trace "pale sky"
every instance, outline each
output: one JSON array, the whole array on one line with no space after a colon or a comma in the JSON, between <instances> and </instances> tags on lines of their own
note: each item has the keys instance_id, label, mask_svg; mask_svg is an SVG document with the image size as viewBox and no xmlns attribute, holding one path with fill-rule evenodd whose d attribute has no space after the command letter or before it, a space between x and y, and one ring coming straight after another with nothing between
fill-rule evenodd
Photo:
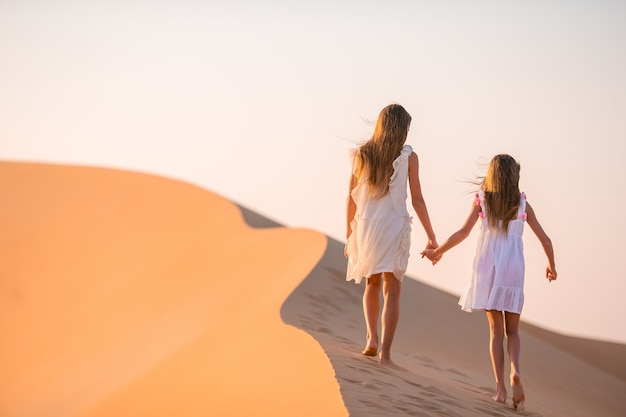
<instances>
[{"instance_id":1,"label":"pale sky","mask_svg":"<svg viewBox=\"0 0 626 417\"><path fill-rule=\"evenodd\" d=\"M521 185L555 247L559 281L550 284L544 279L545 257L537 238L526 228L526 300L522 319L566 334L626 342L625 274L623 265L626 200L621 186L626 174L626 1L319 1L315 2L275 1L57 1L1 0L0 15L0 159L104 166L159 174L197 184L286 225L314 229L344 242L345 238L345 203L349 173L348 149L370 136L378 111L391 102L401 103L414 117L408 140L420 157L420 175L431 218L440 242L462 224L471 206L471 180L484 173L484 166L495 153L511 153L522 165ZM470 278L476 232L434 267L418 256L426 240L418 219L414 216L413 248L408 275L459 296Z\"/></svg>"}]
</instances>

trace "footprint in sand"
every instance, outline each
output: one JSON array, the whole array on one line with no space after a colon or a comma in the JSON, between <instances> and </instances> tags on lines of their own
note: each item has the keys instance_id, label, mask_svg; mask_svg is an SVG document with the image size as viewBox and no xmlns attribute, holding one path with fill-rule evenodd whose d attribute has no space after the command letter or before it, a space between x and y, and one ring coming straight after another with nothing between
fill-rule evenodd
<instances>
[{"instance_id":1,"label":"footprint in sand","mask_svg":"<svg viewBox=\"0 0 626 417\"><path fill-rule=\"evenodd\" d=\"M393 406L394 409L399 411L400 413L401 411L401 415L406 415L420 417L429 417L432 415L429 413L424 413L417 411L413 408L406 407L397 405L399 406Z\"/></svg>"},{"instance_id":2,"label":"footprint in sand","mask_svg":"<svg viewBox=\"0 0 626 417\"><path fill-rule=\"evenodd\" d=\"M454 381L459 382L465 385L461 388L463 389L470 392L477 394L484 394L484 391L479 389L477 389L472 385L466 382L454 379Z\"/></svg>"},{"instance_id":3,"label":"footprint in sand","mask_svg":"<svg viewBox=\"0 0 626 417\"><path fill-rule=\"evenodd\" d=\"M451 368L447 368L446 371L453 374L466 378L468 378L469 377L465 374L457 370Z\"/></svg>"},{"instance_id":4,"label":"footprint in sand","mask_svg":"<svg viewBox=\"0 0 626 417\"><path fill-rule=\"evenodd\" d=\"M482 386L480 387L476 387L483 392L491 394L495 394L495 390L491 387L486 387Z\"/></svg>"},{"instance_id":5,"label":"footprint in sand","mask_svg":"<svg viewBox=\"0 0 626 417\"><path fill-rule=\"evenodd\" d=\"M372 370L364 368L361 366L356 366L346 365L347 368L356 372L361 372L369 375L373 374ZM361 361L364 359L362 358L350 358L354 361L359 361L361 364Z\"/></svg>"},{"instance_id":6,"label":"footprint in sand","mask_svg":"<svg viewBox=\"0 0 626 417\"><path fill-rule=\"evenodd\" d=\"M447 408L443 407L438 404L424 403L419 408L429 411L428 416L436 415L450 417L465 417L453 412Z\"/></svg>"},{"instance_id":7,"label":"footprint in sand","mask_svg":"<svg viewBox=\"0 0 626 417\"><path fill-rule=\"evenodd\" d=\"M377 385L367 381L356 380L345 378L338 378L346 382L372 390L381 390L381 388L377 386Z\"/></svg>"},{"instance_id":8,"label":"footprint in sand","mask_svg":"<svg viewBox=\"0 0 626 417\"><path fill-rule=\"evenodd\" d=\"M506 415L491 408L478 407L474 407L473 409L483 415L485 415L497 417L505 417Z\"/></svg>"},{"instance_id":9,"label":"footprint in sand","mask_svg":"<svg viewBox=\"0 0 626 417\"><path fill-rule=\"evenodd\" d=\"M404 397L408 399L408 401L414 404L414 403L418 403L423 401L424 399L421 397L420 397L413 395L405 394L401 394L401 397Z\"/></svg>"},{"instance_id":10,"label":"footprint in sand","mask_svg":"<svg viewBox=\"0 0 626 417\"><path fill-rule=\"evenodd\" d=\"M417 360L422 366L433 369L440 371L442 369L438 366L436 364L433 360L428 357L416 355L412 357Z\"/></svg>"},{"instance_id":11,"label":"footprint in sand","mask_svg":"<svg viewBox=\"0 0 626 417\"><path fill-rule=\"evenodd\" d=\"M436 387L432 386L424 386L419 394L422 394L424 400L434 400L439 402L445 404L456 407L460 407L459 401L454 397L450 395L446 392Z\"/></svg>"},{"instance_id":12,"label":"footprint in sand","mask_svg":"<svg viewBox=\"0 0 626 417\"><path fill-rule=\"evenodd\" d=\"M403 383L404 382L407 384L418 388L422 388L423 386L423 385L412 381L407 379L403 379Z\"/></svg>"},{"instance_id":13,"label":"footprint in sand","mask_svg":"<svg viewBox=\"0 0 626 417\"><path fill-rule=\"evenodd\" d=\"M335 338L336 340L344 345L351 346L357 346L357 344L353 341L350 339L339 336L336 336Z\"/></svg>"},{"instance_id":14,"label":"footprint in sand","mask_svg":"<svg viewBox=\"0 0 626 417\"><path fill-rule=\"evenodd\" d=\"M434 386L425 386L423 387L424 391L423 392L424 394L432 397L437 396L441 396L445 397L448 396L444 391Z\"/></svg>"},{"instance_id":15,"label":"footprint in sand","mask_svg":"<svg viewBox=\"0 0 626 417\"><path fill-rule=\"evenodd\" d=\"M388 387L390 387L394 389L395 391L396 387L395 384L390 383L386 381L382 381L377 379L373 379L372 382L379 386Z\"/></svg>"}]
</instances>

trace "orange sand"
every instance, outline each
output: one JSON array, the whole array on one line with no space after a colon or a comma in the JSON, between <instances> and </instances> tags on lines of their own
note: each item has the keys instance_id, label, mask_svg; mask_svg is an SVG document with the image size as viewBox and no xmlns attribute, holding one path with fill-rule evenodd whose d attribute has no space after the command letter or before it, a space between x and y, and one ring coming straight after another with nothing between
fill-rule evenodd
<instances>
[{"instance_id":1,"label":"orange sand","mask_svg":"<svg viewBox=\"0 0 626 417\"><path fill-rule=\"evenodd\" d=\"M347 415L330 362L314 338L282 322L279 313L281 304L317 263L327 245L324 235L311 231L280 228L256 230L246 225L237 206L215 195L191 185L152 176L100 169L9 163L0 163L0 193L4 200L0 208L0 297L0 335L0 416L232 416L255 415L290 416Z\"/></svg>"}]
</instances>

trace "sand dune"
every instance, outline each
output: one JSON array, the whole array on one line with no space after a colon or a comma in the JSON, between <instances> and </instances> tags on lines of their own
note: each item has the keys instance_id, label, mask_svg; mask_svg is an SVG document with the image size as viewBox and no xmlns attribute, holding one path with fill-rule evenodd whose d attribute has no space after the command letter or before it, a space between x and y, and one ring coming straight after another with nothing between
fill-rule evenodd
<instances>
[{"instance_id":1,"label":"sand dune","mask_svg":"<svg viewBox=\"0 0 626 417\"><path fill-rule=\"evenodd\" d=\"M401 320L393 351L396 367L384 367L359 354L365 334L361 308L362 287L344 281L343 244L310 230L289 229L198 187L154 176L103 169L0 162L0 191L4 198L0 211L0 334L0 416L274 416L511 416L623 416L626 411L626 373L624 362L626 346L569 337L524 324L522 368L527 394L527 411L519 413L490 401L493 383L487 349L487 329L483 315L460 312L454 297L411 279L404 280Z\"/></svg>"},{"instance_id":2,"label":"sand dune","mask_svg":"<svg viewBox=\"0 0 626 417\"><path fill-rule=\"evenodd\" d=\"M0 165L0 192L4 198L0 213L0 298L0 334L0 416L140 416L347 415L332 368L318 343L304 332L283 324L279 314L281 304L317 263L327 243L323 235L308 230L278 229L255 230L246 225L237 206L215 195L187 184L151 176L99 169L4 163Z\"/></svg>"}]
</instances>

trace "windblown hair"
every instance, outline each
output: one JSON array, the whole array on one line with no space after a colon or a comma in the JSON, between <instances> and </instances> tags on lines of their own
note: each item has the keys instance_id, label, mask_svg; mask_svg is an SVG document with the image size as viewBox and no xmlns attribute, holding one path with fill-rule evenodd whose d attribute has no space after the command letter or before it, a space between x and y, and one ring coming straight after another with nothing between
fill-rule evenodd
<instances>
[{"instance_id":1,"label":"windblown hair","mask_svg":"<svg viewBox=\"0 0 626 417\"><path fill-rule=\"evenodd\" d=\"M366 180L369 186L369 195L373 198L380 198L388 193L390 180L393 173L393 162L400 154L405 143L412 118L408 112L399 104L391 104L383 109L378 117L372 138L358 148L355 157L355 175L358 180Z\"/></svg>"},{"instance_id":2,"label":"windblown hair","mask_svg":"<svg viewBox=\"0 0 626 417\"><path fill-rule=\"evenodd\" d=\"M507 234L509 222L516 218L520 202L519 178L520 174L520 165L514 158L506 154L501 154L493 157L490 163L485 177L482 183L481 187L484 192L484 201L488 224L491 229Z\"/></svg>"}]
</instances>

